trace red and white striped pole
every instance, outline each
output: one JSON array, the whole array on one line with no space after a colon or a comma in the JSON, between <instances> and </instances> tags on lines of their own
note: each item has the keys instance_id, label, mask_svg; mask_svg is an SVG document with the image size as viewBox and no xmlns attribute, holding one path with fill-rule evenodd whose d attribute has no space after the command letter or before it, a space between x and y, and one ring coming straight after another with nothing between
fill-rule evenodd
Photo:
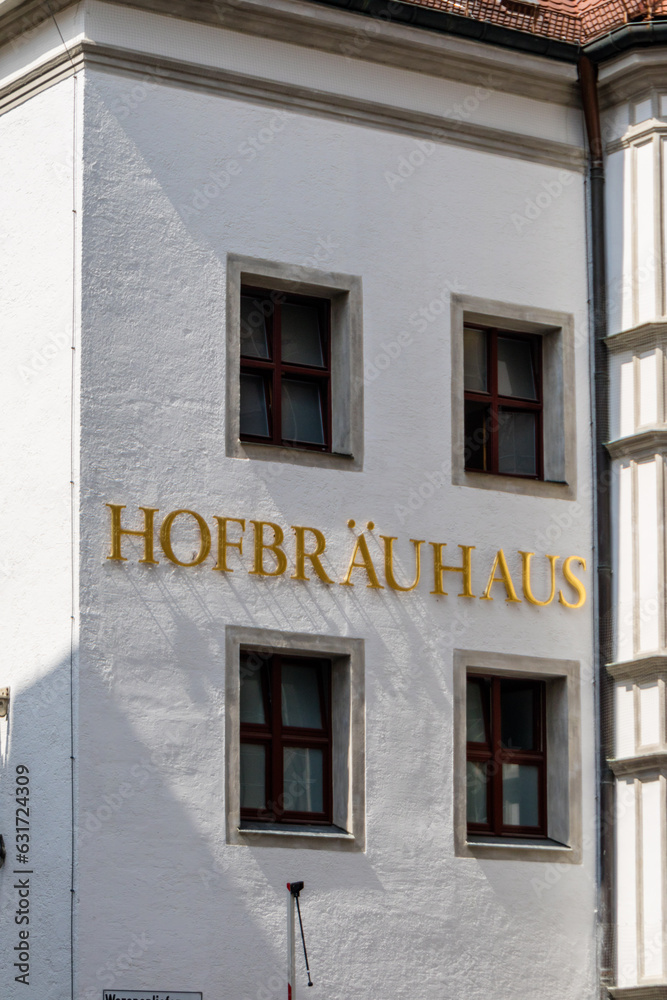
<instances>
[{"instance_id":1,"label":"red and white striped pole","mask_svg":"<svg viewBox=\"0 0 667 1000\"><path fill-rule=\"evenodd\" d=\"M287 922L288 963L287 964L287 1000L296 1000L295 967L295 902L296 898L291 889L291 883L287 883L288 897Z\"/></svg>"}]
</instances>

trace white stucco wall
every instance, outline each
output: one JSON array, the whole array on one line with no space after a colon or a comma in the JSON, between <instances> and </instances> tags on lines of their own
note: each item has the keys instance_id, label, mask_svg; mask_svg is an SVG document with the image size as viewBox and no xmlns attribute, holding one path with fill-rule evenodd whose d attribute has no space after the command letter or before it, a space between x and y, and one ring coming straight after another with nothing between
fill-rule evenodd
<instances>
[{"instance_id":1,"label":"white stucco wall","mask_svg":"<svg viewBox=\"0 0 667 1000\"><path fill-rule=\"evenodd\" d=\"M82 341L82 639L80 837L78 997L97 997L102 987L194 989L207 997L283 997L285 881L301 877L309 953L320 996L524 997L571 1000L593 996L595 985L594 747L591 598L582 611L462 600L430 596L428 561L419 590L406 595L287 580L257 580L238 564L232 576L211 573L212 561L194 569L140 565L130 539L127 564L109 563L108 502L126 504L130 528L140 505L267 520L321 527L340 580L352 549L348 517L399 538L406 561L408 538L476 545L474 587L479 596L497 548L504 547L518 586L518 549L591 557L591 495L583 180L579 174L535 219L515 222L560 169L437 144L411 176L392 187L385 177L418 147L414 137L183 89L88 70L86 88ZM224 628L233 624L363 638L366 642L367 853L361 855L224 845ZM355 473L227 459L224 444L225 260L229 252L357 274L363 279L365 359L373 365L365 390L365 471ZM452 649L468 648L582 660L584 864L576 867L454 858L452 815ZM572 503L449 486L450 398L449 295L452 291L575 313L579 499ZM223 192L203 187L233 158L242 166ZM406 329L413 339L383 371L374 364ZM421 331L409 319L424 306L432 317ZM419 490L444 469L445 485ZM261 148L254 158L240 151L254 138ZM496 127L513 128L500 103ZM447 83L437 81L438 99L447 104ZM261 61L245 67L261 76Z\"/></svg>"},{"instance_id":2,"label":"white stucco wall","mask_svg":"<svg viewBox=\"0 0 667 1000\"><path fill-rule=\"evenodd\" d=\"M2 994L8 1000L23 997L58 1000L70 995L71 738L70 674L76 647L76 623L73 619L73 571L78 543L71 530L71 479L76 477L76 463L72 464L72 403L73 249L73 80L69 79L0 117L0 210L3 238L0 271L2 450L0 593L2 607L0 687L11 686L10 717L0 721L0 829L7 847L7 861L0 873L0 965L3 969ZM17 767L29 769L29 815L19 814L18 831L29 825L29 864L17 862L15 796ZM18 957L14 948L28 940L30 973L22 983L14 980L26 970L13 967ZM30 938L18 938L27 929Z\"/></svg>"}]
</instances>

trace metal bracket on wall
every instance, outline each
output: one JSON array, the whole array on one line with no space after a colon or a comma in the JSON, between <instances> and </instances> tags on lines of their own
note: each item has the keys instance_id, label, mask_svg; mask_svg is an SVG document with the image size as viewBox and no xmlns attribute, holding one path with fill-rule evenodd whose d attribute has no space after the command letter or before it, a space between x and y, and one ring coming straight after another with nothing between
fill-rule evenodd
<instances>
[{"instance_id":1,"label":"metal bracket on wall","mask_svg":"<svg viewBox=\"0 0 667 1000\"><path fill-rule=\"evenodd\" d=\"M0 688L0 718L6 718L8 713L10 697L10 690L9 686L4 688Z\"/></svg>"}]
</instances>

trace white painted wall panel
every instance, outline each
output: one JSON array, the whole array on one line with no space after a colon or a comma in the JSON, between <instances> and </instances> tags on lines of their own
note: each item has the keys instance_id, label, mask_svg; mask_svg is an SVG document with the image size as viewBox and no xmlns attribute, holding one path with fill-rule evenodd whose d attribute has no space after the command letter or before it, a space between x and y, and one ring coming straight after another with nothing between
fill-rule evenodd
<instances>
[{"instance_id":1,"label":"white painted wall panel","mask_svg":"<svg viewBox=\"0 0 667 1000\"><path fill-rule=\"evenodd\" d=\"M616 844L617 940L616 969L618 986L626 986L636 984L638 975L637 946L637 918L636 835L636 813L635 784L633 779L616 781L616 808L615 823Z\"/></svg>"},{"instance_id":2,"label":"white painted wall panel","mask_svg":"<svg viewBox=\"0 0 667 1000\"><path fill-rule=\"evenodd\" d=\"M639 425L655 424L658 420L658 399L657 395L658 385L658 375L657 354L655 350L639 355L639 377L640 381L639 404Z\"/></svg>"},{"instance_id":3,"label":"white painted wall panel","mask_svg":"<svg viewBox=\"0 0 667 1000\"><path fill-rule=\"evenodd\" d=\"M642 819L641 838L642 853L640 871L642 894L642 909L641 914L643 939L642 943L643 973L645 978L654 979L663 976L664 931L663 926L663 889L665 860L663 849L665 821L661 807L661 779L641 781L641 815Z\"/></svg>"},{"instance_id":4,"label":"white painted wall panel","mask_svg":"<svg viewBox=\"0 0 667 1000\"><path fill-rule=\"evenodd\" d=\"M661 707L660 700L662 688L658 681L648 684L642 684L638 685L639 705L640 742L643 747L660 744L660 711Z\"/></svg>"},{"instance_id":5,"label":"white painted wall panel","mask_svg":"<svg viewBox=\"0 0 667 1000\"><path fill-rule=\"evenodd\" d=\"M631 355L629 358L621 363L620 380L620 436L631 435L635 429L635 394L634 361Z\"/></svg>"},{"instance_id":6,"label":"white painted wall panel","mask_svg":"<svg viewBox=\"0 0 667 1000\"><path fill-rule=\"evenodd\" d=\"M633 685L628 682L620 682L615 685L614 719L615 723L615 757L620 758L632 756L635 752L635 711Z\"/></svg>"},{"instance_id":7,"label":"white painted wall panel","mask_svg":"<svg viewBox=\"0 0 667 1000\"><path fill-rule=\"evenodd\" d=\"M662 300L660 304L661 310L663 314L667 311L667 302L665 297L667 286L667 258L665 255L665 249L667 246L667 213L665 210L665 202L667 198L667 148L664 136L659 138L660 146L661 195L662 201L661 210L662 224L662 235L661 246L662 260L659 266L662 278ZM666 100L664 96L660 98L661 108Z\"/></svg>"},{"instance_id":8,"label":"white painted wall panel","mask_svg":"<svg viewBox=\"0 0 667 1000\"><path fill-rule=\"evenodd\" d=\"M636 519L637 541L637 571L639 606L639 651L646 651L658 648L660 640L660 620L662 604L659 593L659 568L660 550L658 536L657 468L655 461L638 463L637 468L637 504Z\"/></svg>"},{"instance_id":9,"label":"white painted wall panel","mask_svg":"<svg viewBox=\"0 0 667 1000\"><path fill-rule=\"evenodd\" d=\"M634 654L634 588L633 547L632 467L628 464L619 467L618 527L617 531L618 561L617 584L617 660L629 660Z\"/></svg>"},{"instance_id":10,"label":"white painted wall panel","mask_svg":"<svg viewBox=\"0 0 667 1000\"><path fill-rule=\"evenodd\" d=\"M0 826L9 856L0 873L0 961L3 1000L35 997L41 1000L62 1000L70 995L70 870L72 845L70 672L76 665L76 632L72 633L73 592L77 546L70 527L77 516L71 504L72 453L72 227L73 81L69 79L0 117L0 211L3 251L0 255L0 315L2 357L0 383L3 417L0 426L0 601L3 609L0 619L0 687L11 687L9 719L0 721ZM19 814L19 831L29 822L29 865L18 862L15 788L18 766L28 767L30 812ZM14 969L19 929L28 930L31 959L27 985L14 979L26 970ZM14 923L19 901L18 879L29 879L29 924Z\"/></svg>"},{"instance_id":11,"label":"white painted wall panel","mask_svg":"<svg viewBox=\"0 0 667 1000\"><path fill-rule=\"evenodd\" d=\"M636 323L648 322L656 316L656 288L657 262L655 256L655 240L656 226L654 184L654 142L650 141L635 147L635 189L636 211L635 219L636 241L635 279L636 285Z\"/></svg>"},{"instance_id":12,"label":"white painted wall panel","mask_svg":"<svg viewBox=\"0 0 667 1000\"><path fill-rule=\"evenodd\" d=\"M634 106L634 124L638 124L644 122L653 116L653 102L651 97L635 103Z\"/></svg>"},{"instance_id":13,"label":"white painted wall panel","mask_svg":"<svg viewBox=\"0 0 667 1000\"><path fill-rule=\"evenodd\" d=\"M619 149L607 156L605 185L606 193L607 264L608 270L608 321L610 334L632 327L634 323L634 247L632 234L634 213L633 202L633 149Z\"/></svg>"},{"instance_id":14,"label":"white painted wall panel","mask_svg":"<svg viewBox=\"0 0 667 1000\"><path fill-rule=\"evenodd\" d=\"M340 55L295 46L271 39L257 37L128 8L119 16L116 6L90 0L86 9L86 34L101 42L191 61L308 88L340 93L397 107L406 107L429 113L569 143L583 144L583 119L579 109L501 92L494 84L494 78L482 72L477 86L452 80L439 79L436 84L425 74L364 63L364 28L373 36L375 24L372 20L359 21L361 45L350 52L342 45Z\"/></svg>"}]
</instances>

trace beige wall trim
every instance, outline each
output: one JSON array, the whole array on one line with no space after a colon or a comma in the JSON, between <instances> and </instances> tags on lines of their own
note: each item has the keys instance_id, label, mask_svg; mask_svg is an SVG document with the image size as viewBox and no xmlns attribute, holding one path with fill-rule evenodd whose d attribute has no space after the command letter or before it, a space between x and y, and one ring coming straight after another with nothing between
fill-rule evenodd
<instances>
[{"instance_id":1,"label":"beige wall trim","mask_svg":"<svg viewBox=\"0 0 667 1000\"><path fill-rule=\"evenodd\" d=\"M70 49L69 54L63 50L55 56L32 68L14 80L10 84L0 85L0 115L25 102L39 93L55 85L65 79L84 69L84 58L83 47L80 43Z\"/></svg>"},{"instance_id":2,"label":"beige wall trim","mask_svg":"<svg viewBox=\"0 0 667 1000\"><path fill-rule=\"evenodd\" d=\"M364 439L363 361L363 310L361 277L316 269L312 267L227 254L226 338L227 358L225 420L226 455L233 458L273 461L349 471L361 471L363 467ZM331 359L332 453L240 441L241 289L242 285L316 296L329 300L331 313Z\"/></svg>"},{"instance_id":3,"label":"beige wall trim","mask_svg":"<svg viewBox=\"0 0 667 1000\"><path fill-rule=\"evenodd\" d=\"M633 51L620 55L615 59L603 64L600 68L598 83L601 106L604 110L625 100L635 100L646 95L652 89L667 90L667 69L665 65L664 46Z\"/></svg>"},{"instance_id":4,"label":"beige wall trim","mask_svg":"<svg viewBox=\"0 0 667 1000\"><path fill-rule=\"evenodd\" d=\"M226 837L228 844L241 846L365 852L366 842L365 742L365 668L363 639L287 632L259 628L229 625L225 633L225 741ZM257 652L259 666L263 655L278 650L325 656L332 662L333 779L333 813L335 826L330 828L281 829L279 825L242 824L240 816L240 669L239 654L242 649Z\"/></svg>"},{"instance_id":5,"label":"beige wall trim","mask_svg":"<svg viewBox=\"0 0 667 1000\"><path fill-rule=\"evenodd\" d=\"M71 5L76 0L51 0L48 4L41 0L0 0L0 46L4 45L23 34L30 31L60 11Z\"/></svg>"},{"instance_id":6,"label":"beige wall trim","mask_svg":"<svg viewBox=\"0 0 667 1000\"><path fill-rule=\"evenodd\" d=\"M611 335L605 338L605 343L609 351L613 353L620 353L625 351L639 349L646 350L667 346L667 318L662 322L649 322Z\"/></svg>"},{"instance_id":7,"label":"beige wall trim","mask_svg":"<svg viewBox=\"0 0 667 1000\"><path fill-rule=\"evenodd\" d=\"M606 665L606 670L615 681L643 681L663 677L667 678L667 652L658 654L654 653L625 661L618 661Z\"/></svg>"},{"instance_id":8,"label":"beige wall trim","mask_svg":"<svg viewBox=\"0 0 667 1000\"><path fill-rule=\"evenodd\" d=\"M656 751L651 753L636 755L630 757L610 760L609 766L616 777L623 777L633 775L644 775L648 773L658 773L667 775L667 752L661 751Z\"/></svg>"},{"instance_id":9,"label":"beige wall trim","mask_svg":"<svg viewBox=\"0 0 667 1000\"><path fill-rule=\"evenodd\" d=\"M216 4L198 0L108 0L121 5L276 40L419 73L569 106L580 106L575 66L512 51L503 48L353 13L294 0L216 0ZM0 5L0 45L49 17L49 9L41 0L19 3L14 0L4 0ZM50 9L57 11L71 4L74 0L51 0Z\"/></svg>"},{"instance_id":10,"label":"beige wall trim","mask_svg":"<svg viewBox=\"0 0 667 1000\"><path fill-rule=\"evenodd\" d=\"M667 454L667 428L663 426L657 426L629 436L617 439L606 444L607 449L612 459L616 459L628 457L638 459L650 457L656 454Z\"/></svg>"},{"instance_id":11,"label":"beige wall trim","mask_svg":"<svg viewBox=\"0 0 667 1000\"><path fill-rule=\"evenodd\" d=\"M583 149L577 146L415 111L270 80L84 40L69 51L43 64L49 85L56 81L51 78L59 63L62 68L61 76L75 71L72 61L79 61L82 53L86 67L134 76L154 78L158 82L202 90L232 98L333 118L368 127L383 129L434 141L567 169L583 173L586 161ZM30 71L28 82L22 76L0 91L0 112L31 97L37 84L40 68Z\"/></svg>"},{"instance_id":12,"label":"beige wall trim","mask_svg":"<svg viewBox=\"0 0 667 1000\"><path fill-rule=\"evenodd\" d=\"M616 1000L667 1000L667 985L659 984L645 984L647 985L628 987L608 987L609 995Z\"/></svg>"},{"instance_id":13,"label":"beige wall trim","mask_svg":"<svg viewBox=\"0 0 667 1000\"><path fill-rule=\"evenodd\" d=\"M576 469L576 443L574 320L573 315L520 304L506 303L454 293L451 298L451 366L452 444L452 481L454 485L506 492L522 495L575 500L577 488ZM543 450L545 461L545 479L541 481L465 470L464 381L463 341L465 323L473 323L542 336L544 379L544 407Z\"/></svg>"},{"instance_id":14,"label":"beige wall trim","mask_svg":"<svg viewBox=\"0 0 667 1000\"><path fill-rule=\"evenodd\" d=\"M632 126L626 131L622 137L613 140L608 143L605 150L610 153L629 148L634 145L640 144L649 139L655 136L664 136L667 132L667 124L663 121L658 119L652 118Z\"/></svg>"},{"instance_id":15,"label":"beige wall trim","mask_svg":"<svg viewBox=\"0 0 667 1000\"><path fill-rule=\"evenodd\" d=\"M454 650L454 774L453 778L455 855L462 858L578 864L582 863L582 800L580 666L576 661L468 650ZM547 783L548 841L514 842L510 839L469 837L467 833L466 800L466 683L468 673L481 670L497 676L529 677L547 681L547 726L548 772Z\"/></svg>"}]
</instances>

